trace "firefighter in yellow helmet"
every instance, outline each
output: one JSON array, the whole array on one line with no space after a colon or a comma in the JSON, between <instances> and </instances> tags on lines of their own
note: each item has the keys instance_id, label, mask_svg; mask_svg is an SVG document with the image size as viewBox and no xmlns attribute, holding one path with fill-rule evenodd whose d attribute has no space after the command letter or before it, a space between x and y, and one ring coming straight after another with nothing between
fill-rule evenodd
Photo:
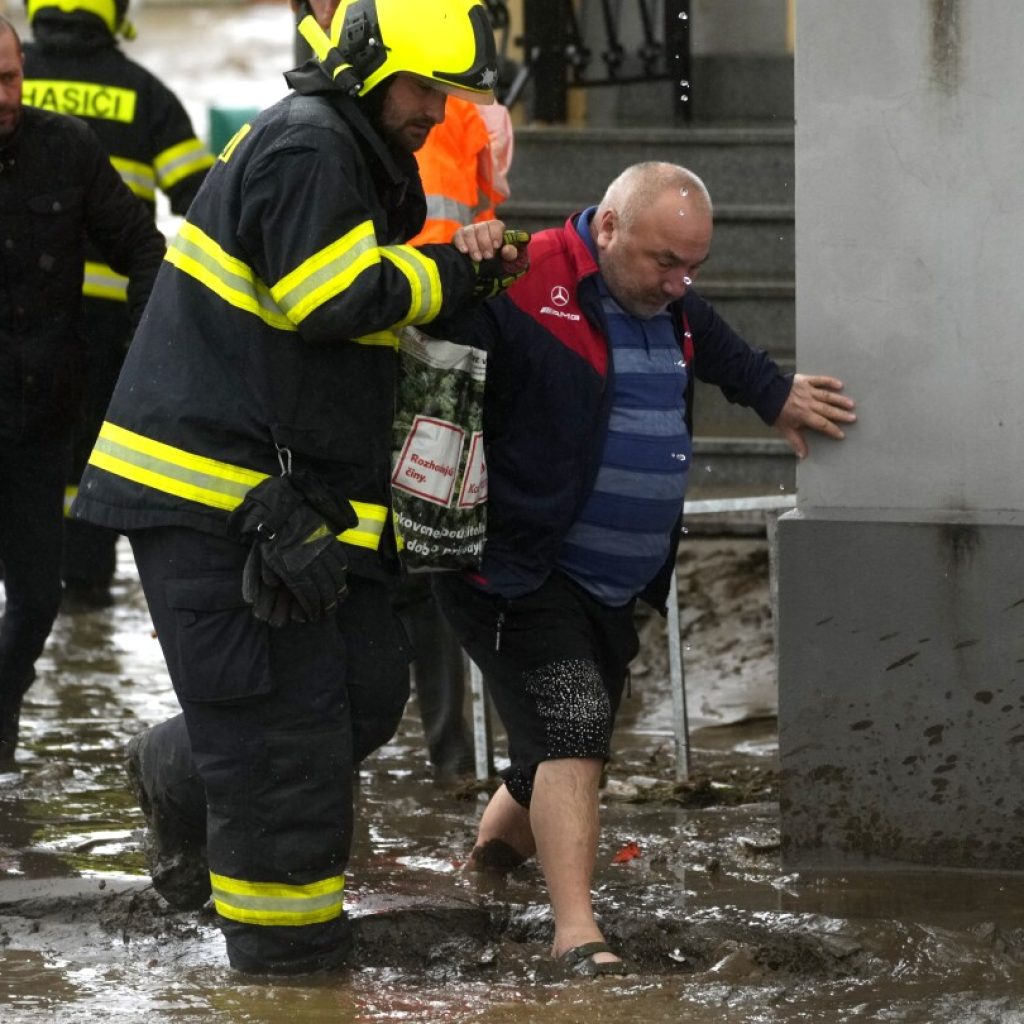
<instances>
[{"instance_id":1,"label":"firefighter in yellow helmet","mask_svg":"<svg viewBox=\"0 0 1024 1024\"><path fill-rule=\"evenodd\" d=\"M406 245L424 221L425 203L413 154L441 118L449 91L489 103L495 72L494 44L484 8L475 0L344 0L315 3L300 27L317 56L287 78L293 92L240 129L216 160L168 254L122 372L73 509L74 514L127 533L183 715L131 739L127 766L150 827L150 865L156 889L178 907L201 904L211 893L232 965L241 971L291 973L330 968L345 959L350 931L343 910L344 875L352 840L352 766L393 735L408 695L407 657L390 609L391 583L400 567L388 501L397 332L408 323L445 334L451 322L525 272L526 254L497 228L466 253L451 244Z\"/></svg>"},{"instance_id":2,"label":"firefighter in yellow helmet","mask_svg":"<svg viewBox=\"0 0 1024 1024\"><path fill-rule=\"evenodd\" d=\"M95 132L123 180L155 217L157 190L166 194L172 213L185 214L214 158L199 139L181 102L165 84L121 50L117 38L133 39L135 31L127 16L129 0L24 0L34 39L25 46L25 104L83 118ZM72 498L99 429L131 336L124 280L91 249L87 250L83 288L84 326L89 345L82 406L76 427L72 472L66 495ZM65 522L63 561L65 607L89 609L111 603L110 585L116 568L116 532L70 519Z\"/></svg>"}]
</instances>

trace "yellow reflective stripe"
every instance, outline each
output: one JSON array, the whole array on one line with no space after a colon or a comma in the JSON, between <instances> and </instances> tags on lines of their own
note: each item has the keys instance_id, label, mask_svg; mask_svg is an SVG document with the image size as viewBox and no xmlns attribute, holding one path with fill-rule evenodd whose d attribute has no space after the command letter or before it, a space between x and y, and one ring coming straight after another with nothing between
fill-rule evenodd
<instances>
[{"instance_id":1,"label":"yellow reflective stripe","mask_svg":"<svg viewBox=\"0 0 1024 1024\"><path fill-rule=\"evenodd\" d=\"M349 529L338 535L338 540L352 545L376 550L379 546L384 527L388 517L388 510L383 506L355 501L350 502L360 521L356 526Z\"/></svg>"},{"instance_id":2,"label":"yellow reflective stripe","mask_svg":"<svg viewBox=\"0 0 1024 1024\"><path fill-rule=\"evenodd\" d=\"M268 474L212 459L154 440L105 420L89 458L90 464L114 475L168 494L225 511L232 511L240 504L249 490L267 478ZM375 550L379 547L389 512L384 506L356 501L349 501L359 520L356 525L337 535L342 543Z\"/></svg>"},{"instance_id":3,"label":"yellow reflective stripe","mask_svg":"<svg viewBox=\"0 0 1024 1024\"><path fill-rule=\"evenodd\" d=\"M23 102L28 105L65 114L130 124L135 118L137 96L136 91L98 83L43 79L27 79L23 86Z\"/></svg>"},{"instance_id":4,"label":"yellow reflective stripe","mask_svg":"<svg viewBox=\"0 0 1024 1024\"><path fill-rule=\"evenodd\" d=\"M349 231L342 237L307 259L270 289L271 296L297 325L317 308L349 287L356 277L366 269L378 263L380 258L372 221L366 221Z\"/></svg>"},{"instance_id":5,"label":"yellow reflective stripe","mask_svg":"<svg viewBox=\"0 0 1024 1024\"><path fill-rule=\"evenodd\" d=\"M112 268L105 264L87 261L84 268L83 289L83 295L107 300L127 302L127 292L128 278L115 272Z\"/></svg>"},{"instance_id":6,"label":"yellow reflective stripe","mask_svg":"<svg viewBox=\"0 0 1024 1024\"><path fill-rule=\"evenodd\" d=\"M256 315L269 326L280 330L297 331L296 327L275 302L266 286L244 262L230 255L216 242L193 224L186 222L182 226L177 237L168 247L165 259L180 270L194 278L232 306Z\"/></svg>"},{"instance_id":7,"label":"yellow reflective stripe","mask_svg":"<svg viewBox=\"0 0 1024 1024\"><path fill-rule=\"evenodd\" d=\"M441 312L442 296L440 278L436 263L410 245L380 247L381 255L387 258L401 271L408 281L412 297L407 315L394 326L400 327L410 324L418 324L431 321Z\"/></svg>"},{"instance_id":8,"label":"yellow reflective stripe","mask_svg":"<svg viewBox=\"0 0 1024 1024\"><path fill-rule=\"evenodd\" d=\"M222 162L227 163L231 158L236 148L251 130L251 124L247 123L238 130L225 146L218 158Z\"/></svg>"},{"instance_id":9,"label":"yellow reflective stripe","mask_svg":"<svg viewBox=\"0 0 1024 1024\"><path fill-rule=\"evenodd\" d=\"M191 138L167 149L156 156L154 164L160 188L166 191L191 174L207 169L213 165L214 160L204 144L198 138Z\"/></svg>"},{"instance_id":10,"label":"yellow reflective stripe","mask_svg":"<svg viewBox=\"0 0 1024 1024\"><path fill-rule=\"evenodd\" d=\"M78 493L78 484L68 485L65 488L63 506L63 516L69 519L70 515L71 506Z\"/></svg>"},{"instance_id":11,"label":"yellow reflective stripe","mask_svg":"<svg viewBox=\"0 0 1024 1024\"><path fill-rule=\"evenodd\" d=\"M239 505L248 491L269 475L194 454L148 438L105 420L89 459L89 463L114 474L155 489L208 506L230 511Z\"/></svg>"},{"instance_id":12,"label":"yellow reflective stripe","mask_svg":"<svg viewBox=\"0 0 1024 1024\"><path fill-rule=\"evenodd\" d=\"M115 0L28 0L27 7L27 15L30 22L40 10L50 7L54 7L68 13L83 11L96 15L104 22L111 34L115 32L118 22Z\"/></svg>"},{"instance_id":13,"label":"yellow reflective stripe","mask_svg":"<svg viewBox=\"0 0 1024 1024\"><path fill-rule=\"evenodd\" d=\"M211 872L210 877L215 908L222 917L240 922L265 926L299 926L324 922L342 916L344 900L344 876L336 876L318 882L300 885L243 881Z\"/></svg>"},{"instance_id":14,"label":"yellow reflective stripe","mask_svg":"<svg viewBox=\"0 0 1024 1024\"><path fill-rule=\"evenodd\" d=\"M156 196L156 179L152 166L143 163L116 156L111 156L110 161L123 180L134 193L147 200L154 201Z\"/></svg>"},{"instance_id":15,"label":"yellow reflective stripe","mask_svg":"<svg viewBox=\"0 0 1024 1024\"><path fill-rule=\"evenodd\" d=\"M392 348L397 351L400 346L400 337L397 331L386 331L377 332L351 339L354 342L362 345L388 347Z\"/></svg>"}]
</instances>

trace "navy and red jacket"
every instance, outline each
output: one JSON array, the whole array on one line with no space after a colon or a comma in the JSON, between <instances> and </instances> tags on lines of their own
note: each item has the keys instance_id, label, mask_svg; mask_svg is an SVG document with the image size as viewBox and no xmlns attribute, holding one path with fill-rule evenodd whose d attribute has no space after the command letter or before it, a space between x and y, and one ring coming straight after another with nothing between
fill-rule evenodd
<instances>
[{"instance_id":1,"label":"navy and red jacket","mask_svg":"<svg viewBox=\"0 0 1024 1024\"><path fill-rule=\"evenodd\" d=\"M481 310L474 324L474 343L489 350L483 424L488 476L488 527L483 563L476 580L489 591L510 598L531 592L541 585L556 565L565 537L591 492L599 468L614 395L608 331L598 291L598 264L576 228L577 214L561 228L540 232L530 241L530 272ZM680 345L689 368L686 402L688 429L692 432L694 377L720 387L728 400L752 407L769 425L779 416L793 382L764 351L754 350L693 290L669 307L678 328ZM680 514L666 563L640 596L657 609L664 609L678 542Z\"/></svg>"}]
</instances>

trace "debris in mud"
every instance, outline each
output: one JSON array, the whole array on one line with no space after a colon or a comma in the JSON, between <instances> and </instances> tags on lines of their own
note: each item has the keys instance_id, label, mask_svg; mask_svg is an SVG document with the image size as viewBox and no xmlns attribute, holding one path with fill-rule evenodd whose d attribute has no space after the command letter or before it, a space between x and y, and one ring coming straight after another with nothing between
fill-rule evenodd
<instances>
[{"instance_id":1,"label":"debris in mud","mask_svg":"<svg viewBox=\"0 0 1024 1024\"><path fill-rule=\"evenodd\" d=\"M774 768L734 766L713 775L694 775L683 781L656 781L652 784L639 785L631 780L610 779L602 792L606 800L632 803L668 803L689 808L704 808L716 806L733 806L778 800L778 776Z\"/></svg>"}]
</instances>

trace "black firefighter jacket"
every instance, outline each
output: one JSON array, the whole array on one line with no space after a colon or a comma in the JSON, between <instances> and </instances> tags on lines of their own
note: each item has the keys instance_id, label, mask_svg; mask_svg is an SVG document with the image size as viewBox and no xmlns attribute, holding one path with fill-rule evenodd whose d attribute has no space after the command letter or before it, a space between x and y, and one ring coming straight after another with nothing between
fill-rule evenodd
<instances>
[{"instance_id":1,"label":"black firefighter jacket","mask_svg":"<svg viewBox=\"0 0 1024 1024\"><path fill-rule=\"evenodd\" d=\"M73 515L122 530L177 524L227 536L227 517L251 487L288 465L318 475L339 499L351 502L360 524L342 534L353 570L371 576L381 573L382 538L390 538L389 476L398 329L404 324L426 324L455 312L473 297L474 264L449 244L413 248L401 243L421 227L426 207L412 155L390 153L362 113L361 102L340 94L314 64L288 78L295 91L244 126L222 152L195 200L177 239L171 243L143 322L137 331L74 505Z\"/></svg>"},{"instance_id":2,"label":"black firefighter jacket","mask_svg":"<svg viewBox=\"0 0 1024 1024\"><path fill-rule=\"evenodd\" d=\"M18 132L0 149L0 441L17 443L44 440L67 431L77 413L85 344L81 334L83 253L87 236L116 270L129 278L128 305L135 320L140 317L164 251L164 242L149 213L122 182L92 131L77 119L25 107Z\"/></svg>"},{"instance_id":3,"label":"black firefighter jacket","mask_svg":"<svg viewBox=\"0 0 1024 1024\"><path fill-rule=\"evenodd\" d=\"M83 10L68 12L46 8L32 20L34 42L25 44L24 104L80 117L95 131L125 183L146 204L155 219L157 189L167 195L172 213L184 216L214 158L196 136L187 112L173 92L148 70L127 57L95 15ZM83 294L94 299L125 302L124 281L92 251L88 251Z\"/></svg>"}]
</instances>

